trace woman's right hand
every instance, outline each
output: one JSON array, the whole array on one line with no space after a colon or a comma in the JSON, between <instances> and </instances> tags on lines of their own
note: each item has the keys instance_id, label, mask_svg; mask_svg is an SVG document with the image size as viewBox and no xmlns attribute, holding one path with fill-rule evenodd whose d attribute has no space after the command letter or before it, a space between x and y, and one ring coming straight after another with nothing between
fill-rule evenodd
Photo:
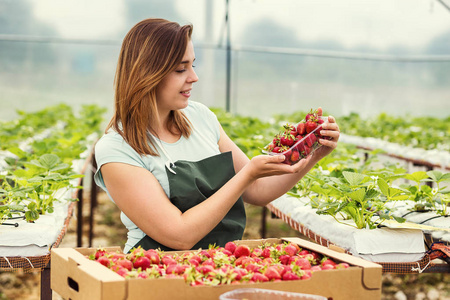
<instances>
[{"instance_id":1,"label":"woman's right hand","mask_svg":"<svg viewBox=\"0 0 450 300\"><path fill-rule=\"evenodd\" d=\"M248 170L250 176L255 180L259 178L272 176L276 175L291 174L297 173L303 170L308 164L312 156L309 156L301 160L297 163L293 165L289 165L284 163L285 157L284 155L260 155L253 157L250 161L244 168Z\"/></svg>"}]
</instances>

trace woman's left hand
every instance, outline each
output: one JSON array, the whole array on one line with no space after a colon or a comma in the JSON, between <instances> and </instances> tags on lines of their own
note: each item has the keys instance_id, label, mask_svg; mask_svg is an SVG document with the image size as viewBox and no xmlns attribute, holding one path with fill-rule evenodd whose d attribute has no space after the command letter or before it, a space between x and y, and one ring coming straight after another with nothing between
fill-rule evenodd
<instances>
[{"instance_id":1,"label":"woman's left hand","mask_svg":"<svg viewBox=\"0 0 450 300\"><path fill-rule=\"evenodd\" d=\"M320 159L331 153L337 146L337 143L339 139L340 133L339 127L334 117L330 116L329 115L328 120L329 121L322 124L322 129L320 130L320 134L325 137L329 137L330 139L319 138L319 143L323 145L323 147L321 147L315 151L314 156L316 156Z\"/></svg>"}]
</instances>

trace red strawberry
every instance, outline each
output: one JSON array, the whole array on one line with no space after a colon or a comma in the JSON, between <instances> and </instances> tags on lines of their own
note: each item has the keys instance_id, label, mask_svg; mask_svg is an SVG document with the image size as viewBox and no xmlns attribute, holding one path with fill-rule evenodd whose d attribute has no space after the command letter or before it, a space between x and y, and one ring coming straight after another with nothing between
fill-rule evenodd
<instances>
[{"instance_id":1,"label":"red strawberry","mask_svg":"<svg viewBox=\"0 0 450 300\"><path fill-rule=\"evenodd\" d=\"M235 251L237 247L237 246L234 242L230 241L231 242L227 242L225 245L225 249L229 251L230 251L233 255Z\"/></svg>"},{"instance_id":2,"label":"red strawberry","mask_svg":"<svg viewBox=\"0 0 450 300\"><path fill-rule=\"evenodd\" d=\"M281 255L279 258L280 262L284 265L290 264L289 263L289 261L290 259L292 257L286 254L285 255Z\"/></svg>"},{"instance_id":3,"label":"red strawberry","mask_svg":"<svg viewBox=\"0 0 450 300\"><path fill-rule=\"evenodd\" d=\"M310 254L310 252L311 251L305 249L301 250L298 254L298 255L303 256L307 254Z\"/></svg>"},{"instance_id":4,"label":"red strawberry","mask_svg":"<svg viewBox=\"0 0 450 300\"><path fill-rule=\"evenodd\" d=\"M260 248L254 248L252 251L250 256L253 257L260 257L262 253L263 250Z\"/></svg>"},{"instance_id":5,"label":"red strawberry","mask_svg":"<svg viewBox=\"0 0 450 300\"><path fill-rule=\"evenodd\" d=\"M307 270L311 268L311 265L309 261L305 258L299 257L299 258L295 260L295 264L301 268L303 270Z\"/></svg>"},{"instance_id":6,"label":"red strawberry","mask_svg":"<svg viewBox=\"0 0 450 300\"><path fill-rule=\"evenodd\" d=\"M284 250L289 256L293 256L297 254L299 249L298 246L296 247L295 248L294 244L288 244L284 249Z\"/></svg>"},{"instance_id":7,"label":"red strawberry","mask_svg":"<svg viewBox=\"0 0 450 300\"><path fill-rule=\"evenodd\" d=\"M327 257L324 257L321 261L321 265L324 266L328 264L333 266L333 268L336 264L333 260Z\"/></svg>"},{"instance_id":8,"label":"red strawberry","mask_svg":"<svg viewBox=\"0 0 450 300\"><path fill-rule=\"evenodd\" d=\"M175 259L170 255L166 255L164 256L163 256L161 260L162 264L168 266L166 265L175 264L177 263Z\"/></svg>"},{"instance_id":9,"label":"red strawberry","mask_svg":"<svg viewBox=\"0 0 450 300\"><path fill-rule=\"evenodd\" d=\"M317 138L314 134L310 134L305 138L305 142L308 147L312 147L317 140Z\"/></svg>"},{"instance_id":10,"label":"red strawberry","mask_svg":"<svg viewBox=\"0 0 450 300\"><path fill-rule=\"evenodd\" d=\"M159 255L157 251L153 249L150 249L146 251L145 250L144 255L148 258L149 258L152 264L156 264L156 265L160 263L160 259Z\"/></svg>"},{"instance_id":11,"label":"red strawberry","mask_svg":"<svg viewBox=\"0 0 450 300\"><path fill-rule=\"evenodd\" d=\"M249 272L253 272L254 273L258 272L262 269L262 265L260 265L253 263L249 263L251 264L246 265L245 269Z\"/></svg>"},{"instance_id":12,"label":"red strawberry","mask_svg":"<svg viewBox=\"0 0 450 300\"><path fill-rule=\"evenodd\" d=\"M106 254L106 250L102 248L98 248L95 253L95 260L96 260L100 259L98 258L105 255Z\"/></svg>"},{"instance_id":13,"label":"red strawberry","mask_svg":"<svg viewBox=\"0 0 450 300\"><path fill-rule=\"evenodd\" d=\"M276 267L272 266L270 266L264 271L264 275L270 280L274 280L281 279L281 276L279 272Z\"/></svg>"},{"instance_id":14,"label":"red strawberry","mask_svg":"<svg viewBox=\"0 0 450 300\"><path fill-rule=\"evenodd\" d=\"M332 265L330 264L326 264L321 267L323 271L324 270L334 269L336 268Z\"/></svg>"},{"instance_id":15,"label":"red strawberry","mask_svg":"<svg viewBox=\"0 0 450 300\"><path fill-rule=\"evenodd\" d=\"M309 279L310 278L312 274L310 270L305 270L304 274L303 275L300 279L303 280Z\"/></svg>"},{"instance_id":16,"label":"red strawberry","mask_svg":"<svg viewBox=\"0 0 450 300\"><path fill-rule=\"evenodd\" d=\"M123 260L118 260L116 263L116 265L126 269L129 271L131 271L133 267L133 263L130 261L126 259L121 259Z\"/></svg>"},{"instance_id":17,"label":"red strawberry","mask_svg":"<svg viewBox=\"0 0 450 300\"><path fill-rule=\"evenodd\" d=\"M205 275L209 273L210 272L214 271L214 267L209 265L202 265L198 267L197 266L196 270L201 273Z\"/></svg>"},{"instance_id":18,"label":"red strawberry","mask_svg":"<svg viewBox=\"0 0 450 300\"><path fill-rule=\"evenodd\" d=\"M300 278L300 277L291 271L287 271L287 272L283 274L282 279L285 280L299 280Z\"/></svg>"},{"instance_id":19,"label":"red strawberry","mask_svg":"<svg viewBox=\"0 0 450 300\"><path fill-rule=\"evenodd\" d=\"M233 271L235 275L236 273L236 275L235 279L237 280L241 280L242 278L243 277L248 274L248 271L246 269L240 268L234 268Z\"/></svg>"},{"instance_id":20,"label":"red strawberry","mask_svg":"<svg viewBox=\"0 0 450 300\"><path fill-rule=\"evenodd\" d=\"M321 266L317 265L315 265L311 267L311 271L312 271L315 272L313 271L318 271L322 270Z\"/></svg>"},{"instance_id":21,"label":"red strawberry","mask_svg":"<svg viewBox=\"0 0 450 300\"><path fill-rule=\"evenodd\" d=\"M300 122L299 124L298 122L297 129L297 134L300 135L304 135L306 132L306 128L305 126L306 124L302 122Z\"/></svg>"},{"instance_id":22,"label":"red strawberry","mask_svg":"<svg viewBox=\"0 0 450 300\"><path fill-rule=\"evenodd\" d=\"M306 133L309 133L315 130L317 127L318 126L316 122L309 120L311 121L307 121L305 126L306 128Z\"/></svg>"},{"instance_id":23,"label":"red strawberry","mask_svg":"<svg viewBox=\"0 0 450 300\"><path fill-rule=\"evenodd\" d=\"M294 144L295 140L295 136L289 133L290 134L286 134L280 137L280 144L284 146L290 147Z\"/></svg>"},{"instance_id":24,"label":"red strawberry","mask_svg":"<svg viewBox=\"0 0 450 300\"><path fill-rule=\"evenodd\" d=\"M271 250L274 248L272 247L268 247L264 248L261 254L261 256L265 258L269 258L271 255Z\"/></svg>"},{"instance_id":25,"label":"red strawberry","mask_svg":"<svg viewBox=\"0 0 450 300\"><path fill-rule=\"evenodd\" d=\"M300 153L298 151L294 150L293 150L291 154L289 160L290 158L291 163L293 164L299 161L300 159Z\"/></svg>"},{"instance_id":26,"label":"red strawberry","mask_svg":"<svg viewBox=\"0 0 450 300\"><path fill-rule=\"evenodd\" d=\"M242 256L249 256L250 254L250 248L246 245L239 245L235 250L234 254L236 258L238 258Z\"/></svg>"},{"instance_id":27,"label":"red strawberry","mask_svg":"<svg viewBox=\"0 0 450 300\"><path fill-rule=\"evenodd\" d=\"M126 277L127 276L129 271L128 270L124 268L121 268L117 270L116 273L123 277Z\"/></svg>"},{"instance_id":28,"label":"red strawberry","mask_svg":"<svg viewBox=\"0 0 450 300\"><path fill-rule=\"evenodd\" d=\"M137 278L141 278L144 279L148 278L148 274L144 272L140 272L137 276Z\"/></svg>"},{"instance_id":29,"label":"red strawberry","mask_svg":"<svg viewBox=\"0 0 450 300\"><path fill-rule=\"evenodd\" d=\"M140 268L142 269L140 270L146 270L151 264L151 262L149 258L144 256L143 256L136 258L136 259L133 264L133 267L137 269Z\"/></svg>"},{"instance_id":30,"label":"red strawberry","mask_svg":"<svg viewBox=\"0 0 450 300\"><path fill-rule=\"evenodd\" d=\"M107 267L109 267L111 263L110 259L105 256L101 256L97 259L97 263L98 262Z\"/></svg>"},{"instance_id":31,"label":"red strawberry","mask_svg":"<svg viewBox=\"0 0 450 300\"><path fill-rule=\"evenodd\" d=\"M347 263L340 263L336 265L335 268L338 269L342 269L349 268L349 264Z\"/></svg>"},{"instance_id":32,"label":"red strawberry","mask_svg":"<svg viewBox=\"0 0 450 300\"><path fill-rule=\"evenodd\" d=\"M266 282L270 280L263 274L259 273L258 273L254 273L251 279L252 281L257 282Z\"/></svg>"}]
</instances>

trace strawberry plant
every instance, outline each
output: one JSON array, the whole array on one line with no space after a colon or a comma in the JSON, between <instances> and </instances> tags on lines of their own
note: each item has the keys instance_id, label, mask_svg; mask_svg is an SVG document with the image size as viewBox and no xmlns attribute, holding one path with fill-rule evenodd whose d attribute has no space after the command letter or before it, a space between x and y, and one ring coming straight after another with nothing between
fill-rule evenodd
<instances>
[{"instance_id":1,"label":"strawberry plant","mask_svg":"<svg viewBox=\"0 0 450 300\"><path fill-rule=\"evenodd\" d=\"M54 208L54 202L62 200L56 197L57 193L64 193L64 190L68 190L75 187L69 181L84 176L79 174L69 173L64 175L58 172L69 169L69 165L60 162L60 159L55 154L44 154L38 159L25 164L26 168L20 168L14 171L9 175L4 177L8 180L3 181L3 194L13 196L8 198L9 203L12 201L18 204L26 206L25 216L27 221L33 221L39 218L39 214L52 213Z\"/></svg>"},{"instance_id":2,"label":"strawberry plant","mask_svg":"<svg viewBox=\"0 0 450 300\"><path fill-rule=\"evenodd\" d=\"M76 117L71 107L66 105L53 106L35 113L17 112L21 116L18 120L0 123L0 144L3 150L0 154L0 169L2 173L0 177L0 225L5 220L23 214L29 222L38 219L39 215L53 212L55 202L61 200L61 194L72 188L82 188L73 185L70 181L83 176L72 171L72 163L94 143L93 135L98 134L105 109L92 105L83 106Z\"/></svg>"}]
</instances>

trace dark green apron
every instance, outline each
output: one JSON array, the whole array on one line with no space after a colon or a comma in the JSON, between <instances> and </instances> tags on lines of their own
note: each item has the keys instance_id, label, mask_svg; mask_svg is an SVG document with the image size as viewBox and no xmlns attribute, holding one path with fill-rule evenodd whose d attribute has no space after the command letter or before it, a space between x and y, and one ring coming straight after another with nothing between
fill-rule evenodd
<instances>
[{"instance_id":1,"label":"dark green apron","mask_svg":"<svg viewBox=\"0 0 450 300\"><path fill-rule=\"evenodd\" d=\"M170 201L183 213L211 196L235 175L231 152L226 152L196 162L184 161L178 161L172 166L172 170L166 166L166 172L169 181L170 195ZM242 198L240 197L219 224L191 249L196 249L200 248L207 249L209 245L223 246L229 241L241 239L243 234L246 222L245 210ZM140 246L145 249L159 249L166 251L174 250L157 242L147 235L133 247Z\"/></svg>"}]
</instances>

